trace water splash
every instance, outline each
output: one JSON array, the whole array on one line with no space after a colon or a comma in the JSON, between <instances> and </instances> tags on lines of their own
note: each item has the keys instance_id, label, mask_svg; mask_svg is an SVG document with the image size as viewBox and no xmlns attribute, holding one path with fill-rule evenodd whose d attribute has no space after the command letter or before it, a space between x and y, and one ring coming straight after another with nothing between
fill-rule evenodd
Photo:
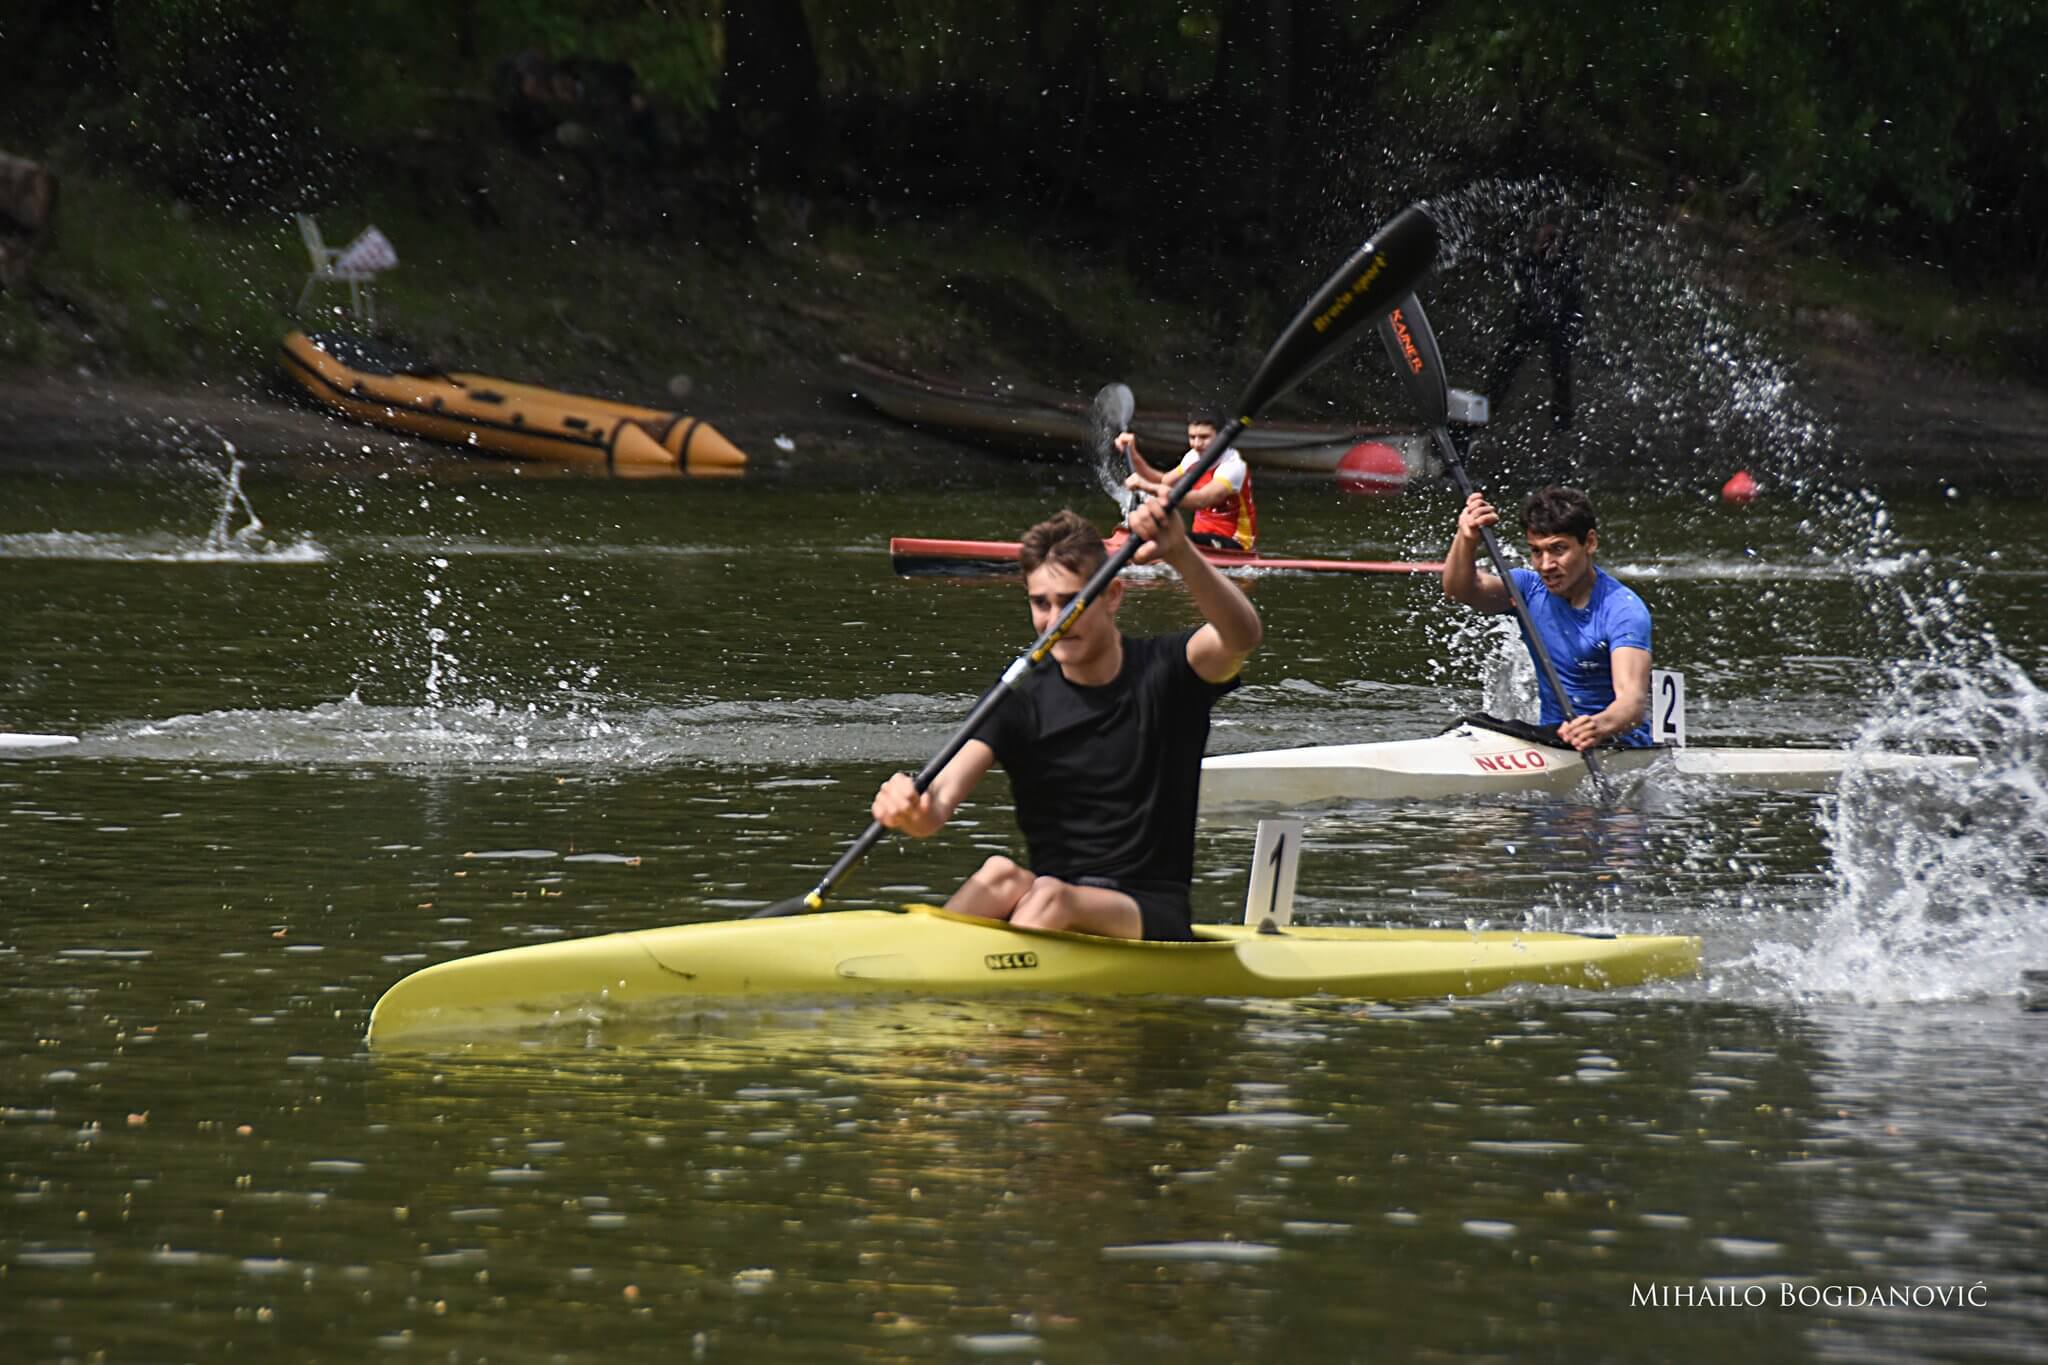
<instances>
[{"instance_id":1,"label":"water splash","mask_svg":"<svg viewBox=\"0 0 2048 1365\"><path fill-rule=\"evenodd\" d=\"M808 771L821 764L913 763L937 746L972 698L887 694L846 706L820 698L780 702L715 702L677 707L607 704L572 696L568 704L504 703L488 698L417 706L380 705L351 697L298 710L223 710L113 726L82 737L81 752L92 758L140 758L156 761L278 764L293 767L387 765L404 768L555 769L631 769L696 767L803 774L777 778L782 785L832 782Z\"/></svg>"},{"instance_id":2,"label":"water splash","mask_svg":"<svg viewBox=\"0 0 2048 1365\"><path fill-rule=\"evenodd\" d=\"M612 700L598 689L603 666L575 659L549 660L511 671L482 669L472 663L480 616L473 603L483 591L474 583L460 588L451 570L455 567L448 555L429 553L422 560L424 572L411 627L395 611L393 625L381 635L393 645L392 661L403 671L398 680L406 693L424 699L419 715L460 729L463 715L491 715L523 709L529 716L563 710L565 725L595 724L602 730L601 708ZM359 697L367 680L388 681L391 672L384 663L366 659L352 695ZM575 599L565 594L558 604L572 616L579 608ZM516 738L514 746L524 748L525 738Z\"/></svg>"},{"instance_id":3,"label":"water splash","mask_svg":"<svg viewBox=\"0 0 2048 1365\"><path fill-rule=\"evenodd\" d=\"M1908 570L1927 552L1918 555L1848 560L1813 558L1801 561L1756 557L1739 559L1689 556L1611 564L1601 565L1623 582L1714 582L1719 581L1775 584L1790 581L1831 582L1863 578L1890 578Z\"/></svg>"},{"instance_id":4,"label":"water splash","mask_svg":"<svg viewBox=\"0 0 2048 1365\"><path fill-rule=\"evenodd\" d=\"M1563 449L1550 452L1559 475L1591 458L1635 471L1650 469L1717 487L1731 469L1748 468L1782 490L1795 491L1827 483L1840 463L1831 428L1797 393L1793 368L1773 353L1756 322L1760 306L1719 280L1705 241L1678 221L1554 178L1493 176L1471 181L1430 198L1444 234L1439 266L1450 317L1466 320L1450 329L1451 363L1480 373L1502 354L1509 266L1525 243L1530 225L1548 214L1578 237L1585 261L1583 332L1570 349L1577 421ZM1540 444L1522 419L1538 411L1547 378L1533 371L1541 357L1532 357L1496 418L1491 443Z\"/></svg>"},{"instance_id":5,"label":"water splash","mask_svg":"<svg viewBox=\"0 0 2048 1365\"><path fill-rule=\"evenodd\" d=\"M419 613L421 632L427 648L427 669L423 686L429 708L439 708L444 702L444 686L452 686L462 680L460 665L450 645L450 629L438 623L438 617L448 598L440 584L439 575L448 569L450 561L442 556L431 556L426 560L427 571Z\"/></svg>"},{"instance_id":6,"label":"water splash","mask_svg":"<svg viewBox=\"0 0 2048 1365\"><path fill-rule=\"evenodd\" d=\"M327 548L308 538L296 538L288 543L267 543L261 550L240 544L218 549L188 534L64 532L0 534L0 558L121 563L309 565L325 563L331 558Z\"/></svg>"},{"instance_id":7,"label":"water splash","mask_svg":"<svg viewBox=\"0 0 2048 1365\"><path fill-rule=\"evenodd\" d=\"M243 548L260 553L270 548L264 526L241 482L244 466L231 442L223 442L229 463L223 475L222 500L206 542L206 548L220 554ZM239 530L229 531L238 507L248 518Z\"/></svg>"},{"instance_id":8,"label":"water splash","mask_svg":"<svg viewBox=\"0 0 2048 1365\"><path fill-rule=\"evenodd\" d=\"M85 561L206 564L243 563L302 565L324 563L330 558L327 549L307 536L280 543L271 539L241 481L245 467L232 442L221 441L228 463L220 474L220 501L210 528L202 540L172 532L94 532L60 531L0 535L0 558ZM239 529L232 529L238 512L247 519Z\"/></svg>"},{"instance_id":9,"label":"water splash","mask_svg":"<svg viewBox=\"0 0 2048 1365\"><path fill-rule=\"evenodd\" d=\"M1995 657L1963 665L1927 663L1906 670L1885 709L1857 738L1858 754L1959 745L1979 760L1974 772L1920 772L1908 777L1852 767L1822 820L1832 857L1830 892L1811 944L1760 943L1753 960L1799 992L1873 1001L1930 1001L2013 992L2021 969L2048 965L2048 696L2012 661Z\"/></svg>"},{"instance_id":10,"label":"water splash","mask_svg":"<svg viewBox=\"0 0 2048 1365\"><path fill-rule=\"evenodd\" d=\"M1126 521L1136 505L1136 493L1124 486L1124 477L1131 471L1128 462L1113 442L1120 433L1107 419L1107 415L1099 402L1091 413L1091 433L1088 453L1093 471L1100 487L1118 508L1119 522Z\"/></svg>"},{"instance_id":11,"label":"water splash","mask_svg":"<svg viewBox=\"0 0 2048 1365\"><path fill-rule=\"evenodd\" d=\"M1462 712L1481 711L1499 718L1536 721L1539 707L1535 667L1513 616L1484 614L1440 595L1431 595L1420 603L1403 607L1404 614L1424 635L1443 641L1442 651L1427 662L1429 680L1447 690L1443 702L1447 720ZM1474 699L1468 689L1476 676L1479 695Z\"/></svg>"}]
</instances>

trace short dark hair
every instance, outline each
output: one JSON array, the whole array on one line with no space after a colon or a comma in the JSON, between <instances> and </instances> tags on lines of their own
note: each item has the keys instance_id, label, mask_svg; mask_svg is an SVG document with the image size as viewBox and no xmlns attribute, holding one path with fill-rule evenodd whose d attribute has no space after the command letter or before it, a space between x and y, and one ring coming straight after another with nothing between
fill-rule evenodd
<instances>
[{"instance_id":1,"label":"short dark hair","mask_svg":"<svg viewBox=\"0 0 2048 1365\"><path fill-rule=\"evenodd\" d=\"M1019 549L1019 563L1024 574L1029 575L1048 561L1084 577L1091 575L1108 559L1105 543L1098 529L1084 517L1070 509L1063 509L1052 517L1034 526L1023 535Z\"/></svg>"},{"instance_id":2,"label":"short dark hair","mask_svg":"<svg viewBox=\"0 0 2048 1365\"><path fill-rule=\"evenodd\" d=\"M1187 411L1186 425L1204 424L1220 431L1227 423L1221 416L1221 408L1213 404L1196 404Z\"/></svg>"},{"instance_id":3,"label":"short dark hair","mask_svg":"<svg viewBox=\"0 0 2048 1365\"><path fill-rule=\"evenodd\" d=\"M1574 488L1553 485L1537 489L1528 495L1521 510L1521 518L1526 535L1568 535L1582 542L1598 527L1592 502L1584 492Z\"/></svg>"}]
</instances>

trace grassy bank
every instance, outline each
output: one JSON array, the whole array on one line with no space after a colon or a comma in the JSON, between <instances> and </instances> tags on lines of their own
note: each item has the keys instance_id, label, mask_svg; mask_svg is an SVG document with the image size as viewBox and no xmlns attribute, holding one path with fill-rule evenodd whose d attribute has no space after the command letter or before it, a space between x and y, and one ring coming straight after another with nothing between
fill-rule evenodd
<instances>
[{"instance_id":1,"label":"grassy bank","mask_svg":"<svg viewBox=\"0 0 2048 1365\"><path fill-rule=\"evenodd\" d=\"M396 245L402 263L376 287L381 329L442 363L621 396L658 397L677 375L717 378L723 398L823 371L843 351L924 369L1037 381L1083 392L1114 376L1167 403L1203 396L1246 372L1286 301L1261 300L1241 334L1197 303L1151 298L1121 262L975 217L930 218L785 197L756 204L751 242L731 230L642 218L637 229L591 228L563 189L565 160L501 159L490 168L511 225L476 225L453 199L422 191L454 168L417 164L380 180L361 200L326 206L317 215L331 245L375 222ZM345 289L316 285L304 319L293 314L309 261L289 214L232 220L196 211L119 175L56 163L62 187L56 227L26 292L0 293L0 368L62 370L181 383L268 375L277 337L295 326L336 325ZM2048 334L2027 291L1965 298L1947 274L1895 258L1764 250L1732 238L1726 260L1786 350L1848 342L1961 361L1992 377L2048 379ZM1342 396L1358 380L1332 371L1318 381L1323 397Z\"/></svg>"},{"instance_id":2,"label":"grassy bank","mask_svg":"<svg viewBox=\"0 0 2048 1365\"><path fill-rule=\"evenodd\" d=\"M290 226L215 222L123 182L59 171L60 193L54 230L38 256L29 290L0 294L0 364L45 367L82 366L105 373L175 379L221 374L255 353L296 291L288 290L294 247L303 279L305 251L284 235Z\"/></svg>"},{"instance_id":3,"label":"grassy bank","mask_svg":"<svg viewBox=\"0 0 2048 1365\"><path fill-rule=\"evenodd\" d=\"M756 241L674 234L629 236L580 228L563 212L542 213L527 230L477 226L404 197L382 193L317 213L329 245L343 244L372 222L394 243L402 262L375 287L380 330L444 362L586 388L656 391L676 374L764 375L827 363L846 350L917 366L1070 382L1109 371L1171 375L1204 335L1204 323L1142 293L1124 269L988 223L901 218L880 224L791 200L761 204ZM293 312L310 264L295 223L286 213L233 222L195 211L116 176L57 166L62 188L57 223L26 292L0 295L0 367L68 369L177 382L255 373L269 367L278 336L293 327L341 324L346 287L316 284L303 318Z\"/></svg>"},{"instance_id":4,"label":"grassy bank","mask_svg":"<svg viewBox=\"0 0 2048 1365\"><path fill-rule=\"evenodd\" d=\"M1810 341L1815 333L1835 339L1860 339L1897 348L1912 355L1947 358L1990 374L2037 384L2048 383L2048 324L2043 323L2041 298L2030 282L1980 293L1958 289L1950 273L1898 257L1856 254L1787 257L1776 275L1778 300L1792 313L1792 342Z\"/></svg>"}]
</instances>

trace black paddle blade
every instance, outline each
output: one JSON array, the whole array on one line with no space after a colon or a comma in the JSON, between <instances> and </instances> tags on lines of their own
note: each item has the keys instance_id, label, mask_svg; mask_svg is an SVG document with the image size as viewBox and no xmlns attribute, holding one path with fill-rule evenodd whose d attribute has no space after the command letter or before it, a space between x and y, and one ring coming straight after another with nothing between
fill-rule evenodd
<instances>
[{"instance_id":1,"label":"black paddle blade","mask_svg":"<svg viewBox=\"0 0 2048 1365\"><path fill-rule=\"evenodd\" d=\"M1433 261L1439 240L1436 224L1420 206L1410 206L1386 224L1331 276L1296 316L1267 355L1240 400L1238 416L1247 419L1290 390L1336 354L1342 343L1362 324L1379 319L1416 286Z\"/></svg>"},{"instance_id":2,"label":"black paddle blade","mask_svg":"<svg viewBox=\"0 0 2048 1365\"><path fill-rule=\"evenodd\" d=\"M1416 295L1412 291L1401 298L1393 310L1380 319L1378 329L1389 358L1409 387L1426 424L1435 428L1446 424L1448 417L1448 385L1436 339Z\"/></svg>"}]
</instances>

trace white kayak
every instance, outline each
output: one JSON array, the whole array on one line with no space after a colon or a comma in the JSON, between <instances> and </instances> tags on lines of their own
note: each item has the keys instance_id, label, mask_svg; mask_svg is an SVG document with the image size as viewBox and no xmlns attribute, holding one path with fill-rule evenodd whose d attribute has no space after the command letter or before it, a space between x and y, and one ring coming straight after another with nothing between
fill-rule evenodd
<instances>
[{"instance_id":1,"label":"white kayak","mask_svg":"<svg viewBox=\"0 0 2048 1365\"><path fill-rule=\"evenodd\" d=\"M0 753L37 751L77 744L77 736L8 732L0 732Z\"/></svg>"},{"instance_id":2,"label":"white kayak","mask_svg":"<svg viewBox=\"0 0 2048 1365\"><path fill-rule=\"evenodd\" d=\"M1588 776L1588 766L1575 751L1467 721L1433 737L1383 742L1303 747L1208 756L1204 761L1201 796L1203 806L1310 803L1339 800L1426 799L1534 791L1567 792ZM1624 775L1645 770L1714 779L1749 788L1819 791L1833 787L1846 771L1968 771L1976 765L1972 757L1782 748L1655 747L1599 750L1596 756L1603 774Z\"/></svg>"}]
</instances>

